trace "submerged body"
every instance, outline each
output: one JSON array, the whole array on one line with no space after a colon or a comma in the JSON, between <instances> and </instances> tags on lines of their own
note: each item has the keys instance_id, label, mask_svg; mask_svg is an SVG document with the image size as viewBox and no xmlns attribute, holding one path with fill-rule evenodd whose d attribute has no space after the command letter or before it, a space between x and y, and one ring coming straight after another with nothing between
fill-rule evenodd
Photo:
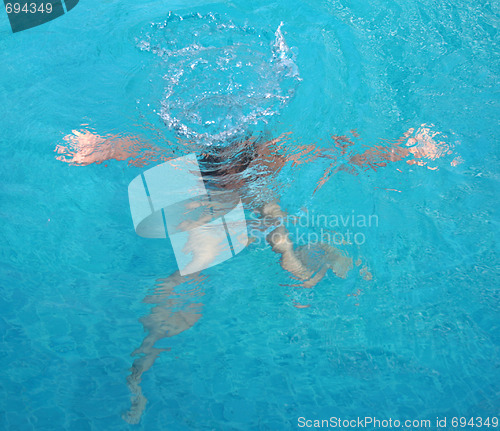
<instances>
[{"instance_id":1,"label":"submerged body","mask_svg":"<svg viewBox=\"0 0 500 431\"><path fill-rule=\"evenodd\" d=\"M315 191L322 187L335 172L342 171L357 174L359 170L375 169L406 158L409 164L426 164L417 159L432 158L435 153L432 138L418 133L411 137L415 130L411 129L392 145L382 145L373 147L360 154L351 154L347 163L337 164L337 156L345 154L353 142L345 136L333 136L335 147L327 149L309 145L299 147L297 152L290 154L282 143L282 138L262 141L251 139L242 140L221 149L200 155L200 165L206 186L215 198L194 224L200 226L211 220L210 207L216 205L218 193L235 192L241 196L244 203L272 228L265 236L273 251L280 255L280 264L302 287L310 288L317 284L330 270L338 277L345 278L353 265L353 260L338 249L326 243L308 244L296 247L293 243L283 220L287 215L268 183L288 164L310 163L319 158L332 159L332 163L319 181ZM147 334L142 343L131 355L137 357L134 361L127 382L133 396L131 409L122 416L129 423L139 423L147 401L140 386L142 376L153 364L163 349L156 348L155 344L161 339L177 335L193 326L201 318L202 302L192 302L193 296L201 293L177 291L178 286L201 277L199 273L183 276L177 271L167 278L158 280L155 293L146 297L144 302L156 304L148 315L140 319ZM124 138L115 136L103 138L87 133L75 132L73 136L66 137L71 147L59 146L56 150L59 154L58 159L78 165L128 159L131 164L142 166L150 162L168 161L175 157L154 146L142 144L138 138ZM194 267L206 266L220 251L220 246L209 231L190 232L185 251L191 252ZM363 278L370 279L371 275L364 266ZM424 145L414 145L415 141Z\"/></svg>"}]
</instances>

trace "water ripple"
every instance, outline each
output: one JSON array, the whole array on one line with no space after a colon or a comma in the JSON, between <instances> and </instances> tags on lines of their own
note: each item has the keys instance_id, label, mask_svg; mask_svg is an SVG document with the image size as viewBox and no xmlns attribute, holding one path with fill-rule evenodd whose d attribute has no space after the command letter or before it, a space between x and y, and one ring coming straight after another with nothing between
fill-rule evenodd
<instances>
[{"instance_id":1,"label":"water ripple","mask_svg":"<svg viewBox=\"0 0 500 431\"><path fill-rule=\"evenodd\" d=\"M270 118L278 114L293 96L296 88L301 79L294 58L293 50L287 46L280 25L274 34L247 26L240 26L227 19L212 13L204 15L196 13L185 16L170 13L166 21L151 24L136 41L139 49L155 55L158 61L149 78L154 82L154 88L163 88L159 98L156 112L167 127L181 136L204 146L223 146L235 139L241 139L247 133L250 126L268 122Z\"/></svg>"}]
</instances>

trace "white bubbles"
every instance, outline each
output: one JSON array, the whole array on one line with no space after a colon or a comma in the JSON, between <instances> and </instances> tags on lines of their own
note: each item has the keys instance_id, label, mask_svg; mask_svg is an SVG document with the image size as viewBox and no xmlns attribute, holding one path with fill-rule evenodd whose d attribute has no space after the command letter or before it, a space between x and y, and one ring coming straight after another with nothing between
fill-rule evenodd
<instances>
[{"instance_id":1,"label":"white bubbles","mask_svg":"<svg viewBox=\"0 0 500 431\"><path fill-rule=\"evenodd\" d=\"M156 95L159 116L164 124L179 135L204 145L223 145L245 133L250 125L268 121L272 117L278 114L293 96L296 88L301 79L292 52L286 43L281 30L283 23L279 26L275 33L260 31L248 26L239 26L226 19L214 14L180 16L171 13L164 22L151 25L137 40L137 46L141 50L155 55L158 61L149 79L156 84L152 88L161 89L161 94Z\"/></svg>"}]
</instances>

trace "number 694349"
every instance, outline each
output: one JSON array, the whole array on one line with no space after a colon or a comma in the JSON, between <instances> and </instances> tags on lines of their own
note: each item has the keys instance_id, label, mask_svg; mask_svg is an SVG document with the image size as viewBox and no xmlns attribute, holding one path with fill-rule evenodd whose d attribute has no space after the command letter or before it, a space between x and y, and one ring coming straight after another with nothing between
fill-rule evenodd
<instances>
[{"instance_id":1,"label":"number 694349","mask_svg":"<svg viewBox=\"0 0 500 431\"><path fill-rule=\"evenodd\" d=\"M9 14L16 13L14 14L25 13L29 13L33 14L38 13L48 13L48 14L52 13L52 9L53 7L51 3L42 3L37 5L36 3L23 3L25 4L17 3L6 3L6 12Z\"/></svg>"}]
</instances>

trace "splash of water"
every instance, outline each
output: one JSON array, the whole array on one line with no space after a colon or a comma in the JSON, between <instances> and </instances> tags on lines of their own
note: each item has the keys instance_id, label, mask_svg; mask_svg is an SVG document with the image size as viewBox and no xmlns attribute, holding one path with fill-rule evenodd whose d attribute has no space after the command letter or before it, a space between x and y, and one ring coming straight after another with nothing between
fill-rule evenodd
<instances>
[{"instance_id":1,"label":"splash of water","mask_svg":"<svg viewBox=\"0 0 500 431\"><path fill-rule=\"evenodd\" d=\"M293 52L286 43L282 31L282 22L274 34L244 26L240 26L215 14L181 16L171 13L164 22L152 24L137 41L137 45L141 50L155 55L159 61L154 76L149 76L152 81L162 80L156 88L162 88L163 94L159 94L157 113L164 124L178 135L203 145L223 146L227 143L244 136L252 125L268 122L270 118L278 114L294 95L297 85L301 80Z\"/></svg>"}]
</instances>

